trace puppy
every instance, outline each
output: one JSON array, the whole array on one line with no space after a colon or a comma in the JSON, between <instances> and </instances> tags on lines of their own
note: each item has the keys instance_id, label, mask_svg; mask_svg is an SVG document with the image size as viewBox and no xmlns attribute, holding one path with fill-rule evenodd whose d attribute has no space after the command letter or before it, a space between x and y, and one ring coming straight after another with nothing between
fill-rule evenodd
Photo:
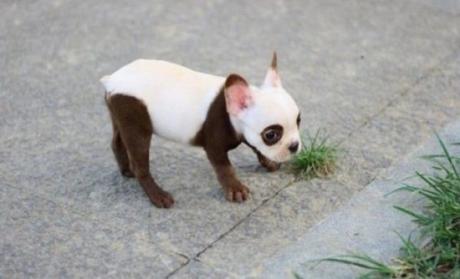
<instances>
[{"instance_id":1,"label":"puppy","mask_svg":"<svg viewBox=\"0 0 460 279\"><path fill-rule=\"evenodd\" d=\"M249 198L249 189L239 181L226 153L243 142L254 150L261 165L270 171L278 170L281 162L289 160L291 155L299 151L301 146L299 133L300 113L295 102L283 87L277 69L277 58L274 52L271 65L268 70L263 83L260 87L251 86L244 78L236 74L231 74L226 78L194 71L179 65L159 60L137 60L121 68L112 74L101 79L106 91L105 98L110 114L113 126L113 137L111 145L122 175L136 178L153 204L161 208L170 208L174 202L173 197L156 183L149 170L149 151L152 134L174 141L203 147L228 200L234 202L242 202Z\"/></svg>"}]
</instances>

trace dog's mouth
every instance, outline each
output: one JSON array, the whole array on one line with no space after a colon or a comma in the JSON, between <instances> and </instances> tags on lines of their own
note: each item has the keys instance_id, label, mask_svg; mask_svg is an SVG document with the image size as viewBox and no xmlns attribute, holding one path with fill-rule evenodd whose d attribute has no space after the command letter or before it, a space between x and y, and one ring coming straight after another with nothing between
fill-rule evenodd
<instances>
[{"instance_id":1,"label":"dog's mouth","mask_svg":"<svg viewBox=\"0 0 460 279\"><path fill-rule=\"evenodd\" d=\"M252 145L244 138L243 139L243 143L244 143L253 150L256 154L261 155L265 157L267 157L261 153L256 147Z\"/></svg>"},{"instance_id":2,"label":"dog's mouth","mask_svg":"<svg viewBox=\"0 0 460 279\"><path fill-rule=\"evenodd\" d=\"M284 163L292 159L292 155L290 154L284 158L283 159L277 158L272 158L269 156L264 155L263 153L259 151L256 147L252 145L244 139L243 138L243 142L253 150L256 154L261 155L267 159L275 163Z\"/></svg>"}]
</instances>

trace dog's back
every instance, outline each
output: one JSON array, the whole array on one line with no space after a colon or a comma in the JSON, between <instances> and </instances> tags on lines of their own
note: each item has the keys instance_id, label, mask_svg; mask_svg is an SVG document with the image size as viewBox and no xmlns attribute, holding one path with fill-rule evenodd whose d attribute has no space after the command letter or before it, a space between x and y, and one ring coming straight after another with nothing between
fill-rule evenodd
<instances>
[{"instance_id":1,"label":"dog's back","mask_svg":"<svg viewBox=\"0 0 460 279\"><path fill-rule=\"evenodd\" d=\"M121 68L112 74L101 79L109 95L120 94L131 96L141 100L147 107L155 133L170 140L187 143L191 141L200 129L205 119L210 104L215 98L225 80L225 78L194 71L179 65L164 61L139 59Z\"/></svg>"}]
</instances>

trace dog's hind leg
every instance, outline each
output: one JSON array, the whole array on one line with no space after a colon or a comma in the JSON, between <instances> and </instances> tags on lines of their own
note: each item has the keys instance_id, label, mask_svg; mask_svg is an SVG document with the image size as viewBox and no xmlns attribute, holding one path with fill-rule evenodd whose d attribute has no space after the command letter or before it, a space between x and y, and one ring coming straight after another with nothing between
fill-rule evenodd
<instances>
[{"instance_id":1,"label":"dog's hind leg","mask_svg":"<svg viewBox=\"0 0 460 279\"><path fill-rule=\"evenodd\" d=\"M149 164L149 157L150 143L153 132L152 124L146 107L141 101L131 96L118 95L114 95L107 99L112 112L112 116L119 133L119 137L124 146L129 159L129 164L130 168L152 203L156 206L162 208L170 208L174 203L173 197L167 192L160 188L150 173Z\"/></svg>"},{"instance_id":2,"label":"dog's hind leg","mask_svg":"<svg viewBox=\"0 0 460 279\"><path fill-rule=\"evenodd\" d=\"M106 103L108 107L110 114L113 130L113 135L111 143L111 148L113 152L121 173L123 176L130 177L134 177L134 173L131 171L129 157L125 145L122 140L118 126L114 118L112 111L111 106L106 96Z\"/></svg>"}]
</instances>

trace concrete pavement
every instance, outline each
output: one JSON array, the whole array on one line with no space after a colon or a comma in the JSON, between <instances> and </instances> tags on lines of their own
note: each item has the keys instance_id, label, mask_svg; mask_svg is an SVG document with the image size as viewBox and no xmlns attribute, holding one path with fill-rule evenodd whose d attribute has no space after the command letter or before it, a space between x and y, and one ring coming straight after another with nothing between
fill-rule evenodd
<instances>
[{"instance_id":1,"label":"concrete pavement","mask_svg":"<svg viewBox=\"0 0 460 279\"><path fill-rule=\"evenodd\" d=\"M460 118L460 5L454 0L388 1L209 1L198 4L194 1L105 1L39 0L32 3L25 1L2 1L0 8L0 277L174 277L178 278L262 276L263 266L270 257L302 239L312 227L342 206L376 179L384 178L388 170L430 138L434 131ZM153 138L151 169L160 184L174 195L176 204L173 210L158 210L150 204L137 182L121 178L109 147L111 127L104 103L100 77L139 57L169 60L198 70L223 75L237 71L253 83L261 82L274 49L279 53L279 64L283 82L301 107L304 132L325 128L333 140L340 141L343 151L338 172L329 179L294 183L296 179L284 169L274 173L266 173L248 148L240 147L231 154L240 178L254 191L251 200L241 205L226 202L204 153L200 150Z\"/></svg>"}]
</instances>

